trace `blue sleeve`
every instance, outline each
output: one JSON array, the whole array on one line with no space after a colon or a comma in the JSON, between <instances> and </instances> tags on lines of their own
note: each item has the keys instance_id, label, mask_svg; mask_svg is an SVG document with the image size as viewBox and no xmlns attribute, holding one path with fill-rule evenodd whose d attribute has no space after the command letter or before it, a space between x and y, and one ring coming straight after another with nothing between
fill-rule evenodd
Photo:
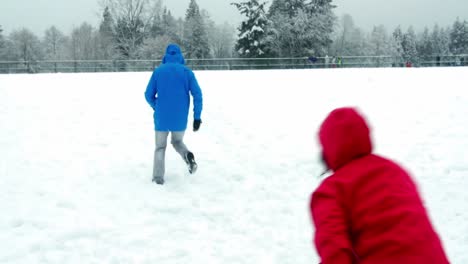
<instances>
[{"instance_id":1,"label":"blue sleeve","mask_svg":"<svg viewBox=\"0 0 468 264\"><path fill-rule=\"evenodd\" d=\"M150 79L145 92L145 98L149 105L154 109L155 109L156 97L155 97L157 93L156 76L156 71L154 71Z\"/></svg>"},{"instance_id":2,"label":"blue sleeve","mask_svg":"<svg viewBox=\"0 0 468 264\"><path fill-rule=\"evenodd\" d=\"M201 114L203 107L203 100L201 88L199 86L196 78L193 72L190 72L189 83L190 87L189 88L193 98L193 102L194 108L193 107L194 115L194 120L200 120L201 118Z\"/></svg>"}]
</instances>

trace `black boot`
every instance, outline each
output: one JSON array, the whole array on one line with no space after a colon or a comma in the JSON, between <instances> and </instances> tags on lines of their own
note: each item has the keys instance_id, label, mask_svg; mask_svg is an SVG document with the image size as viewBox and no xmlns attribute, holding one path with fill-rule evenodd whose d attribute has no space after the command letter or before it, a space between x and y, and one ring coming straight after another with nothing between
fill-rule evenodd
<instances>
[{"instance_id":1,"label":"black boot","mask_svg":"<svg viewBox=\"0 0 468 264\"><path fill-rule=\"evenodd\" d=\"M194 154L190 151L185 154L185 161L188 166L189 172L191 174L195 173L197 169L197 163L195 161Z\"/></svg>"},{"instance_id":2,"label":"black boot","mask_svg":"<svg viewBox=\"0 0 468 264\"><path fill-rule=\"evenodd\" d=\"M163 185L164 183L164 178L160 177L155 177L151 180L154 182L160 185Z\"/></svg>"}]
</instances>

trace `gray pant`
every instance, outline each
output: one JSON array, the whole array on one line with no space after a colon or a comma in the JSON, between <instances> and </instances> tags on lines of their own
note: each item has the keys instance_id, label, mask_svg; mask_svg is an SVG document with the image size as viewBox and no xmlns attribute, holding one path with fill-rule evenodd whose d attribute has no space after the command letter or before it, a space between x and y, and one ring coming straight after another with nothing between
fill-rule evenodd
<instances>
[{"instance_id":1,"label":"gray pant","mask_svg":"<svg viewBox=\"0 0 468 264\"><path fill-rule=\"evenodd\" d=\"M186 146L183 141L183 136L184 138L185 131L177 132L159 131L155 131L155 138L156 146L154 154L153 178L164 178L165 170L165 153L167 145L167 139L170 132L171 134L171 144L180 155L185 161L185 156L188 151Z\"/></svg>"}]
</instances>

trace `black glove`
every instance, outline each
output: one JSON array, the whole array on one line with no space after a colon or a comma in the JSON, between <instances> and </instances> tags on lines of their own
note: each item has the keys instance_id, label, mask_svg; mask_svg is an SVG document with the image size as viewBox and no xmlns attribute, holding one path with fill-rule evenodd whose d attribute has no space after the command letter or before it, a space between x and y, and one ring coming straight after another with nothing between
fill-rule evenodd
<instances>
[{"instance_id":1,"label":"black glove","mask_svg":"<svg viewBox=\"0 0 468 264\"><path fill-rule=\"evenodd\" d=\"M194 132L198 131L202 122L201 120L194 120L193 123L193 131L196 131Z\"/></svg>"}]
</instances>

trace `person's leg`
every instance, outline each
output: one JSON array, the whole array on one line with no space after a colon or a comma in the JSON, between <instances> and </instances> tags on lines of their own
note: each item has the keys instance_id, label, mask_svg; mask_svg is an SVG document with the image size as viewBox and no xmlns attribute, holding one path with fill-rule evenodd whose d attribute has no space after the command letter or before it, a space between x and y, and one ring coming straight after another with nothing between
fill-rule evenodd
<instances>
[{"instance_id":1,"label":"person's leg","mask_svg":"<svg viewBox=\"0 0 468 264\"><path fill-rule=\"evenodd\" d=\"M180 154L183 159L185 159L185 155L189 152L186 146L183 141L185 131L182 131L178 132L171 132L171 143L175 150Z\"/></svg>"},{"instance_id":2,"label":"person's leg","mask_svg":"<svg viewBox=\"0 0 468 264\"><path fill-rule=\"evenodd\" d=\"M183 141L185 131L181 131L179 132L171 132L171 143L175 149L181 156L186 163L188 164L190 173L194 173L197 169L197 165L195 161L193 153L187 149L187 148Z\"/></svg>"},{"instance_id":3,"label":"person's leg","mask_svg":"<svg viewBox=\"0 0 468 264\"><path fill-rule=\"evenodd\" d=\"M167 139L169 132L160 131L156 131L155 134L155 141L156 145L154 154L153 177L153 181L154 181L159 184L163 184L164 182L165 166L165 154L167 143Z\"/></svg>"}]
</instances>

